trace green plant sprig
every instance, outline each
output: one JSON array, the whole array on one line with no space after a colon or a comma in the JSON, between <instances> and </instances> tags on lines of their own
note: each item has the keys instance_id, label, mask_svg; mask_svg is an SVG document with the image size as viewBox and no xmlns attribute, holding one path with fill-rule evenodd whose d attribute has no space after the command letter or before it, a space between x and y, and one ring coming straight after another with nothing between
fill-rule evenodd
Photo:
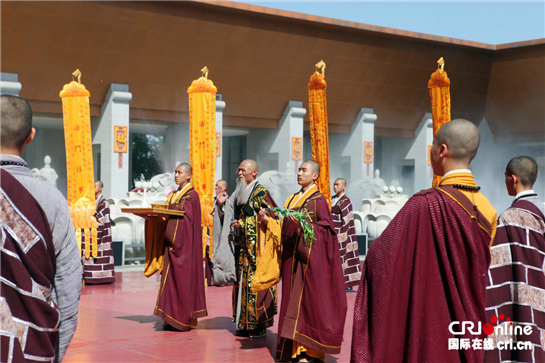
<instances>
[{"instance_id":1,"label":"green plant sprig","mask_svg":"<svg viewBox=\"0 0 545 363\"><path fill-rule=\"evenodd\" d=\"M295 211L290 209L277 207L269 207L268 209L272 211L277 218L288 218L292 216L298 221L300 222L303 229L304 237L305 242L311 247L313 241L316 240L313 227L309 222L308 224L307 218L311 218L309 213L306 209L303 212L299 211Z\"/></svg>"}]
</instances>

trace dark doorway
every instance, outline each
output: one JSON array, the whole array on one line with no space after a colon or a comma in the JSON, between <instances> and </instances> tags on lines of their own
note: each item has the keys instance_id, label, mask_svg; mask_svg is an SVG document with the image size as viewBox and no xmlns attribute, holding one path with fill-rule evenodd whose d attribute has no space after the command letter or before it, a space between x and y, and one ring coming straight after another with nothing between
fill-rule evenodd
<instances>
[{"instance_id":1,"label":"dark doorway","mask_svg":"<svg viewBox=\"0 0 545 363\"><path fill-rule=\"evenodd\" d=\"M232 136L223 138L223 157L222 174L228 185L227 192L230 196L235 189L237 170L240 163L242 161L246 158L246 148L247 136Z\"/></svg>"}]
</instances>

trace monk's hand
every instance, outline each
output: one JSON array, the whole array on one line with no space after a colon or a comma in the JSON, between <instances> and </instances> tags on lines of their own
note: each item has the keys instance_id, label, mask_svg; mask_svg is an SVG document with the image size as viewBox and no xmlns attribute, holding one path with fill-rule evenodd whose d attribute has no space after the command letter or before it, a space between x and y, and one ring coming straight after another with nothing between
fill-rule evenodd
<instances>
[{"instance_id":1,"label":"monk's hand","mask_svg":"<svg viewBox=\"0 0 545 363\"><path fill-rule=\"evenodd\" d=\"M263 222L268 223L269 218L266 209L262 208L261 208L258 215L259 218L258 219Z\"/></svg>"},{"instance_id":2,"label":"monk's hand","mask_svg":"<svg viewBox=\"0 0 545 363\"><path fill-rule=\"evenodd\" d=\"M219 192L216 197L217 202L219 207L223 206L226 200L226 192Z\"/></svg>"},{"instance_id":3,"label":"monk's hand","mask_svg":"<svg viewBox=\"0 0 545 363\"><path fill-rule=\"evenodd\" d=\"M289 218L292 223L297 227L295 228L302 229L302 226L299 220L296 219L293 215L289 215Z\"/></svg>"},{"instance_id":4,"label":"monk's hand","mask_svg":"<svg viewBox=\"0 0 545 363\"><path fill-rule=\"evenodd\" d=\"M241 227L240 222L240 221L235 219L232 223L231 225L235 230L239 231L237 230Z\"/></svg>"}]
</instances>

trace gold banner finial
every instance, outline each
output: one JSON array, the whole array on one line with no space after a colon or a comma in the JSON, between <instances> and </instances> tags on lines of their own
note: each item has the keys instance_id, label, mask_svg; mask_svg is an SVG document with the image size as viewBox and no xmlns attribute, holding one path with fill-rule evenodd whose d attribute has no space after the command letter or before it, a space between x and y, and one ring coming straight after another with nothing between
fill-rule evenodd
<instances>
[{"instance_id":1,"label":"gold banner finial","mask_svg":"<svg viewBox=\"0 0 545 363\"><path fill-rule=\"evenodd\" d=\"M439 68L441 73L442 72L444 71L445 62L442 56L437 62L438 66L438 70Z\"/></svg>"},{"instance_id":2,"label":"gold banner finial","mask_svg":"<svg viewBox=\"0 0 545 363\"><path fill-rule=\"evenodd\" d=\"M209 71L206 65L205 67L201 69L202 75L202 77L206 78L207 79L208 79L208 75Z\"/></svg>"},{"instance_id":3,"label":"gold banner finial","mask_svg":"<svg viewBox=\"0 0 545 363\"><path fill-rule=\"evenodd\" d=\"M82 74L80 70L79 69L75 69L77 70L72 73L73 79L75 81L74 77L75 79L77 76L77 82L81 84L81 76Z\"/></svg>"},{"instance_id":4,"label":"gold banner finial","mask_svg":"<svg viewBox=\"0 0 545 363\"><path fill-rule=\"evenodd\" d=\"M325 75L326 63L322 60L315 65L316 69L316 70L320 69L323 77L325 78Z\"/></svg>"}]
</instances>

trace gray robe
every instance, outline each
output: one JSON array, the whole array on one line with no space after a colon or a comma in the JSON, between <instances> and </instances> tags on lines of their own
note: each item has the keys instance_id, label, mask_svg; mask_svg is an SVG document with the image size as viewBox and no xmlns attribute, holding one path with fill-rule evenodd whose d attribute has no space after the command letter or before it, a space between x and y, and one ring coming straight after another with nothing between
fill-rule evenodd
<instances>
[{"instance_id":1,"label":"gray robe","mask_svg":"<svg viewBox=\"0 0 545 363\"><path fill-rule=\"evenodd\" d=\"M226 202L224 214L215 203L214 213L213 230L213 251L209 266L210 268L210 285L224 285L235 281L235 266L234 247L233 242L229 240L230 228L231 221L233 220L234 208L234 198L229 198Z\"/></svg>"}]
</instances>

